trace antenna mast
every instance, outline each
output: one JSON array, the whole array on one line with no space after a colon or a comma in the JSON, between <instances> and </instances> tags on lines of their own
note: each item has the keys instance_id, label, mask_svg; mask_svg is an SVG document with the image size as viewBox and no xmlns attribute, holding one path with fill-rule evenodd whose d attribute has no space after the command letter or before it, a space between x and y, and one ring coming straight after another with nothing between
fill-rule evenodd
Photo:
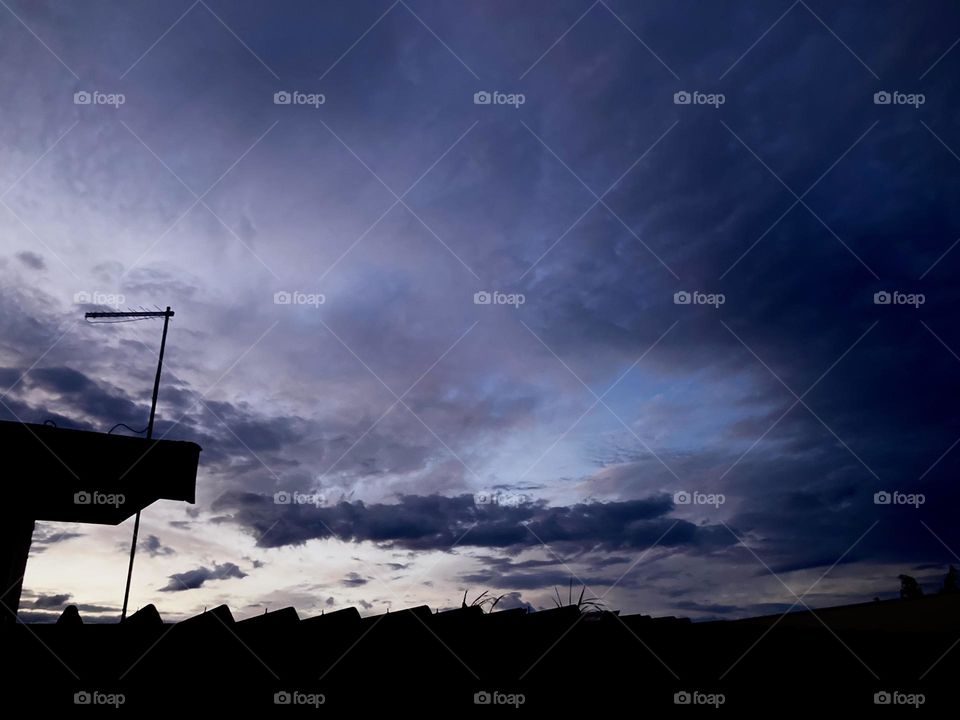
<instances>
[{"instance_id":1,"label":"antenna mast","mask_svg":"<svg viewBox=\"0 0 960 720\"><path fill-rule=\"evenodd\" d=\"M169 321L175 314L168 305L165 311L88 312L84 314L86 319L97 319L104 318L128 320L164 317L164 322L157 369L153 389L150 414L146 432L146 439L152 439L164 355ZM126 618L132 574L138 538L141 511L137 510L135 518L121 617L121 622Z\"/></svg>"}]
</instances>

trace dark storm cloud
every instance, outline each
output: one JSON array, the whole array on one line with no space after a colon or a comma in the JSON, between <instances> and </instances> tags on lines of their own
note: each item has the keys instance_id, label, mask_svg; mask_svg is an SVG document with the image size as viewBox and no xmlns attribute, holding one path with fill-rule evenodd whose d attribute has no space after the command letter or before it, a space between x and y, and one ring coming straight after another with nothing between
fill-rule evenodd
<instances>
[{"instance_id":1,"label":"dark storm cloud","mask_svg":"<svg viewBox=\"0 0 960 720\"><path fill-rule=\"evenodd\" d=\"M811 68L842 67L851 60L825 46L828 36L809 35L806 48L799 54L772 45L747 59L751 93L766 97L762 106L814 151L797 154L769 122L757 123L745 102L732 105L725 121L791 185L805 189L875 122L880 124L819 184L807 203L880 277L876 280L811 213L798 206L723 280L718 277L793 201L780 184L723 128L703 138L655 188L676 198L687 197L677 179L693 174L693 162L722 207L744 207L724 200L723 188L763 199L736 217L688 215L686 221L694 238L705 228L725 228L698 251L698 282L713 282L728 294L728 325L799 395L815 382L877 320L879 325L805 399L816 415L798 405L769 438L788 442L784 452L761 454L762 462L745 463L732 475L751 501L735 519L738 526L755 530L788 558L813 564L840 557L878 514L871 502L873 491L894 485L922 490L952 506L958 497L949 477L957 472L958 456L949 454L927 475L927 471L960 435L956 412L940 399L959 390L956 359L928 329L932 329L952 348L958 347L952 315L958 292L949 279L958 259L949 255L931 270L960 228L956 205L947 200L960 189L960 167L912 113L880 114L870 98L878 85L855 64L827 84ZM730 360L756 371L764 395L778 409L749 433L758 438L795 399L735 337L725 341L723 327L707 333L703 327L683 338L691 353L670 353L671 361L683 363L699 356L696 346L717 354L713 367L724 368ZM884 515L879 526L854 553L899 560L921 553L944 554L916 516L895 512ZM896 287L925 292L928 300L921 310L902 311L872 304L874 291ZM930 118L942 117L957 84L955 72L929 80ZM887 84L907 81L890 46L880 46L861 34L861 45L884 55L875 61ZM922 508L925 521L948 532L952 524L939 501ZM818 99L824 110L812 115L788 110L797 94ZM894 34L902 44L926 31L903 16L904 32ZM750 208L764 208L763 217L747 218ZM918 75L930 65L912 57ZM804 14L790 20L806 31ZM839 523L847 528L840 535L828 532ZM852 26L852 9L839 16ZM777 60L764 70L758 66L772 57ZM794 83L782 81L793 70Z\"/></svg>"},{"instance_id":2,"label":"dark storm cloud","mask_svg":"<svg viewBox=\"0 0 960 720\"><path fill-rule=\"evenodd\" d=\"M714 603L705 604L689 601L678 601L674 603L677 608L681 610L707 614L715 616L724 616L733 614L742 613L743 609L739 606ZM786 611L791 606L787 605L780 612Z\"/></svg>"},{"instance_id":3,"label":"dark storm cloud","mask_svg":"<svg viewBox=\"0 0 960 720\"><path fill-rule=\"evenodd\" d=\"M208 424L216 428L219 420L220 428L226 428L223 432L229 432L237 442L255 452L276 451L303 438L306 428L306 422L299 418L291 417L275 417L267 418L259 417L255 409L244 403L235 404L215 401L206 401L201 408L213 415Z\"/></svg>"},{"instance_id":4,"label":"dark storm cloud","mask_svg":"<svg viewBox=\"0 0 960 720\"><path fill-rule=\"evenodd\" d=\"M14 368L0 368L0 384L5 390L18 383L21 377L21 373Z\"/></svg>"},{"instance_id":5,"label":"dark storm cloud","mask_svg":"<svg viewBox=\"0 0 960 720\"><path fill-rule=\"evenodd\" d=\"M17 616L21 622L28 623L54 623L60 616L60 612L54 612L19 610Z\"/></svg>"},{"instance_id":6,"label":"dark storm cloud","mask_svg":"<svg viewBox=\"0 0 960 720\"><path fill-rule=\"evenodd\" d=\"M247 576L235 563L226 562L222 564L214 563L212 568L203 567L169 576L170 582L159 590L165 592L179 592L201 588L206 582L234 578L243 578Z\"/></svg>"},{"instance_id":7,"label":"dark storm cloud","mask_svg":"<svg viewBox=\"0 0 960 720\"><path fill-rule=\"evenodd\" d=\"M37 423L52 420L59 427L106 431L118 423L124 423L134 428L142 428L149 414L149 407L131 400L124 391L72 368L60 366L32 368L1 368L0 378L6 386L15 385L0 406L0 418ZM210 469L230 465L234 474L238 472L235 462L238 457L246 458L249 472L264 474L269 472L252 453L262 454L271 459L271 467L284 468L296 467L296 461L274 457L265 453L278 453L301 439L306 423L299 417L264 417L244 402L234 405L225 401L201 403L196 392L185 393L182 402L173 391L174 419L157 418L156 436L175 439L187 437L204 447L204 465ZM35 398L38 391L46 394L42 406ZM127 434L126 428L117 431Z\"/></svg>"},{"instance_id":8,"label":"dark storm cloud","mask_svg":"<svg viewBox=\"0 0 960 720\"><path fill-rule=\"evenodd\" d=\"M348 587L358 587L367 584L368 580L355 572L350 572L346 577L341 580L341 585Z\"/></svg>"},{"instance_id":9,"label":"dark storm cloud","mask_svg":"<svg viewBox=\"0 0 960 720\"><path fill-rule=\"evenodd\" d=\"M50 367L46 368L40 368L32 372L31 376L38 385L45 389L57 392L74 394L89 391L95 387L94 383L87 377L78 371L65 367Z\"/></svg>"},{"instance_id":10,"label":"dark storm cloud","mask_svg":"<svg viewBox=\"0 0 960 720\"><path fill-rule=\"evenodd\" d=\"M105 431L115 423L122 422L135 426L142 425L149 408L137 404L128 398L124 392L106 383L97 382L78 370L66 366L33 368L26 372L17 392L22 394L38 391L53 394L56 399L47 401L47 407L61 407L65 411L71 411L76 419L67 422L67 426L95 428ZM35 410L22 418L26 421L36 421Z\"/></svg>"},{"instance_id":11,"label":"dark storm cloud","mask_svg":"<svg viewBox=\"0 0 960 720\"><path fill-rule=\"evenodd\" d=\"M43 550L50 546L84 536L84 533L78 532L69 526L49 524L38 522L35 527L32 540L31 551L35 552Z\"/></svg>"},{"instance_id":12,"label":"dark storm cloud","mask_svg":"<svg viewBox=\"0 0 960 720\"><path fill-rule=\"evenodd\" d=\"M143 542L140 547L148 553L150 557L173 555L177 552L171 547L163 545L159 538L155 535L150 534Z\"/></svg>"},{"instance_id":13,"label":"dark storm cloud","mask_svg":"<svg viewBox=\"0 0 960 720\"><path fill-rule=\"evenodd\" d=\"M15 382L22 377L16 389L17 394L28 396L33 389L54 393L58 400L46 402L48 408L59 402L76 415L73 419L60 415L49 415L62 420L68 426L105 430L119 422L130 423L133 427L142 426L150 408L132 402L123 391L72 368L60 366L27 369L2 368L2 377ZM183 403L185 411L195 410L197 414L181 414L178 422L162 420L157 423L157 435L184 433L210 441L212 458L227 457L223 449L233 450L251 447L260 450L275 450L299 438L294 428L298 418L262 418L243 402L236 406L229 403L207 401L212 411L204 418L204 406L193 395L191 403ZM22 401L15 400L26 414L25 421L36 421L39 410ZM229 418L228 426L217 425L213 412L220 418Z\"/></svg>"},{"instance_id":14,"label":"dark storm cloud","mask_svg":"<svg viewBox=\"0 0 960 720\"><path fill-rule=\"evenodd\" d=\"M28 251L25 251L17 253L16 258L25 266L34 270L42 270L46 268L46 264L42 256L34 252Z\"/></svg>"},{"instance_id":15,"label":"dark storm cloud","mask_svg":"<svg viewBox=\"0 0 960 720\"><path fill-rule=\"evenodd\" d=\"M615 585L622 588L639 587L633 572L622 576L622 571L613 571L608 575L594 575L614 565L625 563L629 565L638 561L642 556L633 559L623 556L606 557L602 554L607 548L591 548L591 552L563 557L548 551L546 559L532 559L516 561L508 557L485 555L476 557L485 567L481 570L461 575L460 580L466 583L501 589L518 590L536 590L567 586L571 581L579 587L610 587Z\"/></svg>"},{"instance_id":16,"label":"dark storm cloud","mask_svg":"<svg viewBox=\"0 0 960 720\"><path fill-rule=\"evenodd\" d=\"M379 565L391 568L392 570L397 571L404 570L410 567L410 563L400 563L393 562L389 563L379 563Z\"/></svg>"},{"instance_id":17,"label":"dark storm cloud","mask_svg":"<svg viewBox=\"0 0 960 720\"><path fill-rule=\"evenodd\" d=\"M82 603L78 603L77 606L78 610L82 613L106 614L119 615L121 608L117 607L96 604Z\"/></svg>"},{"instance_id":18,"label":"dark storm cloud","mask_svg":"<svg viewBox=\"0 0 960 720\"><path fill-rule=\"evenodd\" d=\"M639 355L671 319L681 323L660 351L647 358L669 375L699 370L722 382L746 371L760 387L758 399L775 407L768 420L744 432L757 439L795 399L718 320L722 319L798 394L802 393L878 319L880 324L805 400L831 429L887 481L914 482L960 433L955 412L937 399L942 389L958 390L955 360L919 322L922 318L954 347L950 308L958 295L948 278L957 258L949 256L922 282L919 278L954 239L960 220L949 198L960 189L960 167L920 123L916 112L880 114L871 97L879 84L800 7L720 85L729 100L721 115L662 112L664 128L671 116L681 121L659 148L671 161L641 164L613 193L609 202L681 276L674 278L602 212L593 214L544 261L548 265L534 289L556 300L535 327L574 368L589 374L597 344ZM780 441L787 430L791 455L774 457L756 474L782 475L785 459L800 485L816 484L824 472L845 474L863 492L878 482L804 406L797 406L769 438ZM720 276L793 203L793 197L720 122L720 118L800 194L875 122L880 122L818 185L806 202L881 278L877 280L803 205L795 208L721 281ZM849 32L889 81L903 62L893 47L927 31L896 11L881 22L904 23L895 45L881 45L855 30L861 6L840 8L830 21ZM580 126L604 123L603 114L616 118L633 96L625 90L602 89L591 102L570 107ZM886 287L918 288L929 294L922 312L888 312L872 304L873 293ZM672 305L672 292L691 286L726 292L727 302L722 311L694 312ZM595 148L589 135L568 135L546 124L571 167L590 169ZM930 117L942 115L957 80L946 72L932 83ZM755 496L756 513L769 518L769 531L778 525L776 492ZM709 64L698 54L698 67L679 70L685 82L707 85ZM555 59L572 70L597 49L584 45ZM668 96L674 80L652 78L651 96ZM623 137L636 138L645 126L622 120ZM751 25L746 14L733 14L724 23ZM936 470L945 479L956 462L950 458ZM719 10L697 7L697 18L704 19ZM797 524L818 525L812 511ZM790 137L811 151L796 154ZM715 78L737 55L716 66ZM844 70L824 82L828 69ZM934 177L920 186L909 178ZM926 68L912 56L918 75ZM894 202L897 192L911 201Z\"/></svg>"},{"instance_id":19,"label":"dark storm cloud","mask_svg":"<svg viewBox=\"0 0 960 720\"><path fill-rule=\"evenodd\" d=\"M455 546L483 547L513 550L544 545L562 550L591 548L607 550L647 548L660 539L660 546L708 550L729 546L731 539L716 526L697 526L689 522L665 517L674 507L667 496L620 502L579 504L568 507L551 507L542 502L513 506L475 504L473 496L402 496L396 504L341 503L332 507L274 504L273 498L249 493L228 492L214 503L214 509L230 513L233 521L255 534L261 546L268 547L301 544L311 539L335 538L353 542L369 541L383 546L419 550L448 550Z\"/></svg>"},{"instance_id":20,"label":"dark storm cloud","mask_svg":"<svg viewBox=\"0 0 960 720\"><path fill-rule=\"evenodd\" d=\"M878 466L879 478L873 476L827 429L800 421L780 423L778 442L767 448L759 446L740 458L750 444L733 443L737 451L705 450L673 455L663 454L680 479L672 478L654 458L637 456L616 467L616 472L601 471L581 484L584 493L601 497L631 497L642 490L644 478L652 477L673 491L683 490L725 494L723 518L731 530L719 526L718 531L745 541L774 572L783 573L811 567L829 567L836 562L841 574L845 565L867 560L907 563L920 557L947 563L952 555L934 536L952 532L950 504L957 501L957 492L951 484L930 476L937 472L937 467L920 483L915 480L924 470L895 474L890 466ZM924 493L926 502L916 508L906 505L876 505L873 498L879 490ZM731 547L723 553L727 562L757 562L745 548ZM768 571L757 563L758 575ZM876 450L896 452L879 445Z\"/></svg>"},{"instance_id":21,"label":"dark storm cloud","mask_svg":"<svg viewBox=\"0 0 960 720\"><path fill-rule=\"evenodd\" d=\"M116 623L121 612L120 608L108 606L81 603L76 606L85 624ZM30 623L54 623L61 617L61 610L41 610L19 610L17 616L21 622Z\"/></svg>"},{"instance_id":22,"label":"dark storm cloud","mask_svg":"<svg viewBox=\"0 0 960 720\"><path fill-rule=\"evenodd\" d=\"M582 583L587 586L610 586L616 584L617 576L604 577L596 576L572 576L570 572L561 568L556 570L534 572L502 574L484 572L467 574L460 576L460 580L467 583L513 590L537 590L541 589L567 586L572 577L575 584Z\"/></svg>"},{"instance_id":23,"label":"dark storm cloud","mask_svg":"<svg viewBox=\"0 0 960 720\"><path fill-rule=\"evenodd\" d=\"M69 594L58 594L56 595L40 595L33 600L32 606L38 608L59 608L67 604L72 596Z\"/></svg>"}]
</instances>

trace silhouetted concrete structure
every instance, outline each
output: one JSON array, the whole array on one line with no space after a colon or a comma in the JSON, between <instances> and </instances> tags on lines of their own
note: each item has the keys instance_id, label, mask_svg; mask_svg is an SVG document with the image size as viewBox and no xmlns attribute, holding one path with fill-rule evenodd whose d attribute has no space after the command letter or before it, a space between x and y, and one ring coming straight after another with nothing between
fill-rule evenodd
<instances>
[{"instance_id":1,"label":"silhouetted concrete structure","mask_svg":"<svg viewBox=\"0 0 960 720\"><path fill-rule=\"evenodd\" d=\"M123 694L126 708L181 710L201 708L274 713L279 704L306 704L321 697L327 715L355 714L358 709L471 709L495 692L501 700L521 692L525 707L564 710L638 703L656 717L672 713L692 691L725 693L725 708L782 707L856 711L859 718L884 702L885 692L925 693L925 708L952 703L960 655L948 652L960 631L960 595L940 594L909 600L889 600L732 621L695 622L605 611L584 613L571 606L531 613L521 609L484 613L477 606L438 612L422 606L362 619L354 607L302 620L291 607L237 621L224 604L171 626L162 622L153 608L142 610L121 624L83 623L75 608L61 624L20 625L0 630L0 639L17 660L6 678L19 690L38 688L30 697L36 706L73 707L76 689ZM133 622L143 612L145 622Z\"/></svg>"},{"instance_id":2,"label":"silhouetted concrete structure","mask_svg":"<svg viewBox=\"0 0 960 720\"><path fill-rule=\"evenodd\" d=\"M39 520L116 525L159 499L195 502L196 476L201 448L196 443L167 440L148 440L141 438L15 422L0 421L0 440L5 468L4 502L0 511L0 582L5 591L0 601L4 623L12 622L17 612L35 521Z\"/></svg>"}]
</instances>

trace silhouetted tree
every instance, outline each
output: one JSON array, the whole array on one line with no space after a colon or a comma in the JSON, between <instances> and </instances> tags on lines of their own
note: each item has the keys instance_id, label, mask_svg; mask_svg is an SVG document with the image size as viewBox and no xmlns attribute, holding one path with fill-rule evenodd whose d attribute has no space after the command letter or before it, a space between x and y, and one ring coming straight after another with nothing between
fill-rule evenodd
<instances>
[{"instance_id":1,"label":"silhouetted tree","mask_svg":"<svg viewBox=\"0 0 960 720\"><path fill-rule=\"evenodd\" d=\"M900 595L901 599L911 599L918 598L923 596L923 592L922 588L914 577L907 575L901 574L897 577L901 580Z\"/></svg>"},{"instance_id":2,"label":"silhouetted tree","mask_svg":"<svg viewBox=\"0 0 960 720\"><path fill-rule=\"evenodd\" d=\"M941 594L952 594L957 593L960 589L958 586L958 570L951 564L943 580L943 585L941 589Z\"/></svg>"}]
</instances>

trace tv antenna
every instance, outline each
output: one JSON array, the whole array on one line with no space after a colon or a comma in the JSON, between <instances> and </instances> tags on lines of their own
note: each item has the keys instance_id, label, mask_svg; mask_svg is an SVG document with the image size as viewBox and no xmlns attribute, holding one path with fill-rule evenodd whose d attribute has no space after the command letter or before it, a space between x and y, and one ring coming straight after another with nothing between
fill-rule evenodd
<instances>
[{"instance_id":1,"label":"tv antenna","mask_svg":"<svg viewBox=\"0 0 960 720\"><path fill-rule=\"evenodd\" d=\"M96 319L102 319L106 323L129 322L146 319L163 317L164 321L157 369L153 389L151 407L148 424L146 430L146 436L148 440L152 439L164 354L169 322L175 314L168 305L166 310L149 311L145 310L117 312L88 312L84 314L87 320ZM137 545L141 511L136 511L121 617L121 622L126 618L133 567Z\"/></svg>"}]
</instances>

